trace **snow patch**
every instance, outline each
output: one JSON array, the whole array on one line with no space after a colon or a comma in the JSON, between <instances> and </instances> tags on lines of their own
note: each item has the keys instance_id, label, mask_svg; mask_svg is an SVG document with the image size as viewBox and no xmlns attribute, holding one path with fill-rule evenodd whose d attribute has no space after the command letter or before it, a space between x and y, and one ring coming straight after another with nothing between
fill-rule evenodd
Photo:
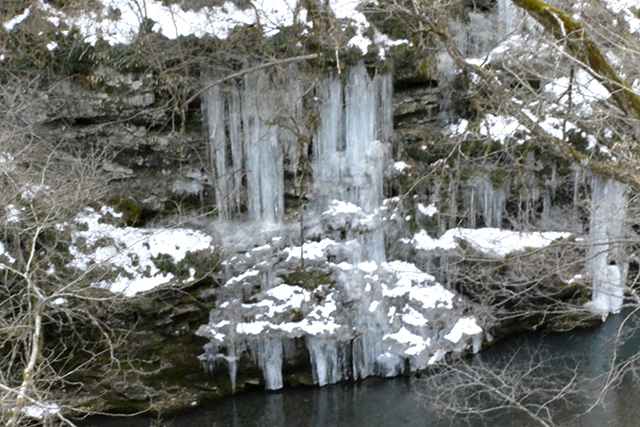
<instances>
[{"instance_id":1,"label":"snow patch","mask_svg":"<svg viewBox=\"0 0 640 427\"><path fill-rule=\"evenodd\" d=\"M340 214L356 214L363 213L362 209L358 206L352 203L338 200L332 200L328 210L322 213L322 215L329 215L334 216Z\"/></svg>"},{"instance_id":2,"label":"snow patch","mask_svg":"<svg viewBox=\"0 0 640 427\"><path fill-rule=\"evenodd\" d=\"M4 23L3 25L6 30L9 31L13 30L14 27L24 21L30 14L30 8L27 8L24 12L10 20Z\"/></svg>"},{"instance_id":3,"label":"snow patch","mask_svg":"<svg viewBox=\"0 0 640 427\"><path fill-rule=\"evenodd\" d=\"M454 343L458 343L462 339L463 335L473 336L482 333L482 329L478 326L475 317L466 317L464 318L460 318L448 334L444 336L444 338Z\"/></svg>"},{"instance_id":4,"label":"snow patch","mask_svg":"<svg viewBox=\"0 0 640 427\"><path fill-rule=\"evenodd\" d=\"M329 247L336 244L336 242L329 238L321 240L320 242L307 242L302 245L302 250L300 246L289 247L284 249L284 253L288 254L287 261L294 259L298 259L302 256L305 260L315 260L324 258L324 251Z\"/></svg>"},{"instance_id":5,"label":"snow patch","mask_svg":"<svg viewBox=\"0 0 640 427\"><path fill-rule=\"evenodd\" d=\"M430 338L425 339L422 337L412 333L403 326L398 332L392 334L388 334L384 335L383 339L390 339L402 344L408 344L409 346L405 351L406 354L415 356L419 354L425 350L430 344Z\"/></svg>"},{"instance_id":6,"label":"snow patch","mask_svg":"<svg viewBox=\"0 0 640 427\"><path fill-rule=\"evenodd\" d=\"M393 167L395 171L402 173L407 169L410 169L411 167L410 165L403 161L398 161L393 164Z\"/></svg>"},{"instance_id":7,"label":"snow patch","mask_svg":"<svg viewBox=\"0 0 640 427\"><path fill-rule=\"evenodd\" d=\"M418 203L417 207L419 212L425 216L428 217L432 217L438 213L438 209L436 207L434 203L432 203L425 207L422 203Z\"/></svg>"},{"instance_id":8,"label":"snow patch","mask_svg":"<svg viewBox=\"0 0 640 427\"><path fill-rule=\"evenodd\" d=\"M52 415L58 414L60 412L60 408L57 404L53 403L44 403L37 405L31 405L23 407L21 411L28 417L35 419L42 420L46 417Z\"/></svg>"}]
</instances>

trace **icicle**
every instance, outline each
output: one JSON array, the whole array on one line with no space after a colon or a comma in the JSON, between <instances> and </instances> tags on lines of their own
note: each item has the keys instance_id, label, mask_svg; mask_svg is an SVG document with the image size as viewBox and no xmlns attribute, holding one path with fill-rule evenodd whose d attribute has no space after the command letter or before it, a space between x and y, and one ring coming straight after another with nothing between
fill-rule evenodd
<instances>
[{"instance_id":1,"label":"icicle","mask_svg":"<svg viewBox=\"0 0 640 427\"><path fill-rule=\"evenodd\" d=\"M283 387L282 365L283 359L283 348L281 339L269 339L268 338L254 341L250 343L252 353L262 371L265 383L266 390L276 390Z\"/></svg>"},{"instance_id":2,"label":"icicle","mask_svg":"<svg viewBox=\"0 0 640 427\"><path fill-rule=\"evenodd\" d=\"M228 202L229 188L229 175L227 169L227 149L225 131L224 108L224 104L219 86L210 90L204 98L203 108L207 119L209 146L209 156L215 189L216 205L218 214L221 218L228 219L230 215L230 211Z\"/></svg>"},{"instance_id":3,"label":"icicle","mask_svg":"<svg viewBox=\"0 0 640 427\"><path fill-rule=\"evenodd\" d=\"M476 228L476 212L480 211L484 219L484 225L487 227L500 227L502 223L502 217L506 204L508 184L503 184L501 188L494 188L493 184L488 176L477 176L471 182L471 188L467 189L467 194L465 198L466 209L468 210L468 226L472 228Z\"/></svg>"},{"instance_id":4,"label":"icicle","mask_svg":"<svg viewBox=\"0 0 640 427\"><path fill-rule=\"evenodd\" d=\"M375 336L373 332L367 332L353 340L353 357L353 375L354 379L362 379L375 374L376 372L376 365L377 355L381 353L378 349L378 344L381 340L381 336Z\"/></svg>"},{"instance_id":5,"label":"icicle","mask_svg":"<svg viewBox=\"0 0 640 427\"><path fill-rule=\"evenodd\" d=\"M544 193L543 200L543 209L541 218L541 222L543 226L549 224L551 219L552 203L551 199L552 195L548 188Z\"/></svg>"},{"instance_id":6,"label":"icicle","mask_svg":"<svg viewBox=\"0 0 640 427\"><path fill-rule=\"evenodd\" d=\"M376 117L374 92L365 67L361 64L350 71L346 89L345 100L345 127L347 174L351 184L349 201L355 203L368 213L373 211L382 202L382 187L378 187L377 176L382 173L382 151L375 139L375 123Z\"/></svg>"},{"instance_id":7,"label":"icicle","mask_svg":"<svg viewBox=\"0 0 640 427\"><path fill-rule=\"evenodd\" d=\"M317 385L322 386L335 383L341 380L345 377L346 365L345 357L340 350L340 343L334 339L317 337L307 337L307 346L310 356L314 381Z\"/></svg>"},{"instance_id":8,"label":"icicle","mask_svg":"<svg viewBox=\"0 0 640 427\"><path fill-rule=\"evenodd\" d=\"M306 135L308 131L304 117L303 100L304 92L300 79L294 77L301 72L294 66L287 69L285 75L286 81L279 84L282 93L279 111L281 111L277 120L280 125L278 128L279 133L278 138L284 148L285 160L285 165L287 165L287 172L294 176L294 183L298 185L297 175L299 171L301 157L302 158L306 156L307 148L301 136Z\"/></svg>"},{"instance_id":9,"label":"icicle","mask_svg":"<svg viewBox=\"0 0 640 427\"><path fill-rule=\"evenodd\" d=\"M247 182L247 202L250 219L274 223L279 221L283 218L284 210L284 188L283 155L278 139L278 131L276 127L271 125L265 121L273 118L277 107L269 98L271 94L267 75L263 73L251 73L245 76L245 85L243 95L243 109L242 113L244 127Z\"/></svg>"},{"instance_id":10,"label":"icicle","mask_svg":"<svg viewBox=\"0 0 640 427\"><path fill-rule=\"evenodd\" d=\"M389 353L385 353L380 355L376 359L376 371L379 376L388 377L392 377L400 375L404 370L405 363L403 358L402 358L397 355Z\"/></svg>"},{"instance_id":11,"label":"icicle","mask_svg":"<svg viewBox=\"0 0 640 427\"><path fill-rule=\"evenodd\" d=\"M388 74L383 75L377 74L374 78L374 84L376 88L376 108L377 112L376 125L376 133L375 138L379 141L388 142L391 140L393 132L393 83L392 76Z\"/></svg>"},{"instance_id":12,"label":"icicle","mask_svg":"<svg viewBox=\"0 0 640 427\"><path fill-rule=\"evenodd\" d=\"M451 228L458 226L458 217L458 187L457 183L459 177L455 176L456 171L460 170L458 161L456 158L454 168L450 168L449 177L449 187L448 191L449 197L448 202L449 222L448 227Z\"/></svg>"},{"instance_id":13,"label":"icicle","mask_svg":"<svg viewBox=\"0 0 640 427\"><path fill-rule=\"evenodd\" d=\"M240 211L242 204L242 179L244 167L244 146L242 126L242 112L241 97L236 83L234 81L230 87L230 93L228 106L229 122L229 138L231 147L232 167L231 175L233 184L229 197L231 205L232 215L237 215Z\"/></svg>"},{"instance_id":14,"label":"icicle","mask_svg":"<svg viewBox=\"0 0 640 427\"><path fill-rule=\"evenodd\" d=\"M314 140L314 172L316 192L324 203L334 198L343 201L347 196L344 194L341 175L344 168L344 156L339 152L339 146L344 139L343 130L343 119L342 88L339 78L327 78L318 86L316 97L319 103L318 115L321 119L319 122Z\"/></svg>"},{"instance_id":15,"label":"icicle","mask_svg":"<svg viewBox=\"0 0 640 427\"><path fill-rule=\"evenodd\" d=\"M473 354L476 354L481 350L483 341L484 338L483 333L480 333L472 335L472 350Z\"/></svg>"},{"instance_id":16,"label":"icicle","mask_svg":"<svg viewBox=\"0 0 640 427\"><path fill-rule=\"evenodd\" d=\"M468 205L468 215L467 213L468 221L468 227L472 228L476 228L476 202L475 191L476 193L475 187L472 187L471 190L469 199L466 204Z\"/></svg>"},{"instance_id":17,"label":"icicle","mask_svg":"<svg viewBox=\"0 0 640 427\"><path fill-rule=\"evenodd\" d=\"M235 393L236 389L236 384L238 364L238 357L236 353L236 348L234 344L230 344L228 347L226 359L228 363L229 374L232 387L232 392Z\"/></svg>"}]
</instances>

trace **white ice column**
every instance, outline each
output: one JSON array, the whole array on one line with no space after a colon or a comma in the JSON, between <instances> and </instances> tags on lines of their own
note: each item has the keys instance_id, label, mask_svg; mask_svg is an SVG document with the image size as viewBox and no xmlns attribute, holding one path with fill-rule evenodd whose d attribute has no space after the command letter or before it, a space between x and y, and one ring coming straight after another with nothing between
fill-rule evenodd
<instances>
[{"instance_id":1,"label":"white ice column","mask_svg":"<svg viewBox=\"0 0 640 427\"><path fill-rule=\"evenodd\" d=\"M314 149L314 190L316 198L322 205L333 199L346 201L357 205L367 214L372 214L380 207L383 198L384 172L387 161L387 147L393 132L393 116L392 102L393 90L391 77L387 75L376 75L371 79L364 65L361 64L351 69L344 85L338 78L330 77L324 80L316 89L316 98L319 121L313 143ZM384 234L382 230L374 230L360 236L362 251L359 259L383 262L385 258Z\"/></svg>"},{"instance_id":2,"label":"white ice column","mask_svg":"<svg viewBox=\"0 0 640 427\"><path fill-rule=\"evenodd\" d=\"M220 88L221 87L217 86L208 91L203 100L204 102L203 107L207 123L208 134L210 167L213 175L213 183L215 190L216 206L219 216L223 218L228 219L230 215L230 210L228 202L228 197L230 192L229 187L231 186L229 172L227 169L227 143L225 129L225 119L224 102Z\"/></svg>"},{"instance_id":3,"label":"white ice column","mask_svg":"<svg viewBox=\"0 0 640 427\"><path fill-rule=\"evenodd\" d=\"M385 143L390 139L393 131L392 104L392 82L390 76L376 75L372 80L362 64L351 69L344 90L339 79L332 77L326 79L318 86L317 93L319 122L314 139L314 167L316 194L325 200L336 199L348 201L361 207L365 212L370 213L381 205L383 194L383 176L386 159Z\"/></svg>"},{"instance_id":4,"label":"white ice column","mask_svg":"<svg viewBox=\"0 0 640 427\"><path fill-rule=\"evenodd\" d=\"M281 106L278 110L278 138L283 148L285 159L285 165L287 172L294 176L294 182L298 183L297 176L299 169L301 160L306 155L307 147L304 137L308 135L308 128L305 122L303 102L304 92L301 79L295 77L301 74L297 67L290 67L286 71L283 77L286 81L278 83L278 87L281 97Z\"/></svg>"},{"instance_id":5,"label":"white ice column","mask_svg":"<svg viewBox=\"0 0 640 427\"><path fill-rule=\"evenodd\" d=\"M371 212L380 205L382 198L383 150L380 142L375 139L376 133L376 87L369 77L364 65L360 65L351 70L347 84L345 98L345 141L346 147L345 154L348 170L346 179L350 181L350 201L358 205L366 212Z\"/></svg>"},{"instance_id":6,"label":"white ice column","mask_svg":"<svg viewBox=\"0 0 640 427\"><path fill-rule=\"evenodd\" d=\"M271 93L267 76L263 73L249 73L244 80L245 84L242 103L242 115L244 127L245 149L245 163L247 178L247 201L249 216L251 220L270 222L277 222L282 219L284 212L284 189L283 154L278 139L278 133L277 128L269 123L267 118L272 118L277 107L270 98Z\"/></svg>"},{"instance_id":7,"label":"white ice column","mask_svg":"<svg viewBox=\"0 0 640 427\"><path fill-rule=\"evenodd\" d=\"M231 175L233 186L228 198L232 215L239 213L243 201L242 180L244 168L244 138L242 126L242 108L240 91L236 83L232 82L229 89L228 108L228 129L230 146L231 150L232 166Z\"/></svg>"},{"instance_id":8,"label":"white ice column","mask_svg":"<svg viewBox=\"0 0 640 427\"><path fill-rule=\"evenodd\" d=\"M626 194L627 186L615 181L598 177L593 177L592 190L592 207L589 238L589 249L587 253L587 269L592 276L593 292L592 300L588 306L604 314L619 311L623 302L624 288L629 264L625 262L624 249L622 244L627 234L626 214L627 208L627 198Z\"/></svg>"},{"instance_id":9,"label":"white ice column","mask_svg":"<svg viewBox=\"0 0 640 427\"><path fill-rule=\"evenodd\" d=\"M381 348L382 334L378 334L373 332L367 332L353 340L352 358L353 362L353 373L354 379L362 379L376 374L376 364L378 355L382 353Z\"/></svg>"},{"instance_id":10,"label":"white ice column","mask_svg":"<svg viewBox=\"0 0 640 427\"><path fill-rule=\"evenodd\" d=\"M376 140L384 142L390 142L393 135L393 82L391 74L377 74L374 78L374 85L376 89L376 108L377 112L376 123Z\"/></svg>"},{"instance_id":11,"label":"white ice column","mask_svg":"<svg viewBox=\"0 0 640 427\"><path fill-rule=\"evenodd\" d=\"M344 168L344 123L342 89L341 81L335 77L326 79L317 87L316 98L318 102L318 113L319 121L314 139L314 177L315 191L318 197L324 202L334 199L345 200L346 196L345 183L341 180Z\"/></svg>"},{"instance_id":12,"label":"white ice column","mask_svg":"<svg viewBox=\"0 0 640 427\"><path fill-rule=\"evenodd\" d=\"M507 35L512 32L516 29L517 18L518 12L513 4L511 0L498 0L498 17L502 27Z\"/></svg>"}]
</instances>

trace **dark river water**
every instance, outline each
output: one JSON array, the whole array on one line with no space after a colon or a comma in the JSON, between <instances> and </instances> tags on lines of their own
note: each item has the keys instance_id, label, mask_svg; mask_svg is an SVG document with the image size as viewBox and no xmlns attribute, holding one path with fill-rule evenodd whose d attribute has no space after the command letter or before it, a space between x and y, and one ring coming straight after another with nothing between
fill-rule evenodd
<instances>
[{"instance_id":1,"label":"dark river water","mask_svg":"<svg viewBox=\"0 0 640 427\"><path fill-rule=\"evenodd\" d=\"M640 350L639 316L616 315L597 327L560 334L528 333L503 341L466 361L454 364L455 368L432 377L384 379L370 379L359 383L291 389L275 392L249 392L222 399L191 413L158 421L143 417L109 419L94 419L81 425L107 427L179 426L196 427L229 426L445 426L529 426L541 425L580 426L640 426L640 387L636 375L638 365L631 360Z\"/></svg>"}]
</instances>

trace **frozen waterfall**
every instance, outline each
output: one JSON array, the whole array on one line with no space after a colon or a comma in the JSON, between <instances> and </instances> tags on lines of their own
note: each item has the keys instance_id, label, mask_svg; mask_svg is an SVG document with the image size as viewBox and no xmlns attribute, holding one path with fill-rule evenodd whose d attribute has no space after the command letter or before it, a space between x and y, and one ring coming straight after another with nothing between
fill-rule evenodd
<instances>
[{"instance_id":1,"label":"frozen waterfall","mask_svg":"<svg viewBox=\"0 0 640 427\"><path fill-rule=\"evenodd\" d=\"M281 339L267 339L254 340L250 342L250 346L257 363L263 373L266 390L276 390L283 387L282 367L283 361L283 345Z\"/></svg>"},{"instance_id":2,"label":"frozen waterfall","mask_svg":"<svg viewBox=\"0 0 640 427\"><path fill-rule=\"evenodd\" d=\"M287 226L300 220L296 213L285 215L285 194L308 199L310 221L319 217L322 227L333 227L336 241L329 240L345 256L344 260L355 265L372 261L378 264L385 262L385 236L379 220L383 199L383 182L388 159L388 144L393 134L393 83L390 75L370 74L364 64L350 68L347 76L327 76L316 81L295 67L250 73L230 84L212 88L203 96L203 113L207 123L210 173L218 218L224 220L247 220L258 226L277 223L283 225L279 230L287 230ZM238 335L245 332L243 326L239 328L221 342L214 335L203 358L208 369L215 369L220 361L226 361L234 390L238 365L243 353L250 353L256 366L260 367L267 390L281 388L283 383L284 343L293 342L292 338L302 338L309 353L314 382L320 386L349 378L363 378L375 374L390 375L399 373L404 367L403 359L386 352L381 343L383 332L364 329L353 337L346 333L343 341L323 333L262 334L239 340ZM250 276L246 270L242 278L255 278L263 294L286 286L273 268L261 267ZM312 264L316 243L301 241L301 245L287 257L295 268ZM212 325L244 325L247 320L228 306L210 319ZM299 178L311 175L303 168L308 164L313 172L312 183L302 185ZM283 241L304 240L300 234L289 235L284 231ZM253 291L245 287L234 294L246 299ZM230 288L244 286L241 281L229 281ZM204 83L217 80L212 72ZM303 89L303 82L312 82L309 88ZM304 254L304 264L295 260ZM351 213L356 217L345 220ZM362 309L368 313L368 304Z\"/></svg>"},{"instance_id":3,"label":"frozen waterfall","mask_svg":"<svg viewBox=\"0 0 640 427\"><path fill-rule=\"evenodd\" d=\"M504 33L508 34L512 32L516 29L519 11L513 4L511 0L498 0L498 17L503 29Z\"/></svg>"},{"instance_id":4,"label":"frozen waterfall","mask_svg":"<svg viewBox=\"0 0 640 427\"><path fill-rule=\"evenodd\" d=\"M337 77L327 77L319 83L314 97L306 96L301 81L310 78L293 66L272 74L265 71L249 73L240 81L210 89L203 95L203 112L207 122L210 168L218 217L226 220L247 218L252 221L281 222L285 217L284 192L314 199L324 209L331 200L347 201L361 207L365 213L370 214L380 207L383 197L383 176L386 163L387 144L393 132L391 76L377 74L371 79L363 64L351 70L345 83ZM301 195L297 180L302 159L307 157L309 139L313 144L312 165L314 176L312 189ZM317 126L313 135L307 135L311 127L304 111L316 104ZM285 173L295 178L288 184L292 187L285 189ZM380 246L384 244L382 236L368 239ZM372 251L371 258L384 259L379 250ZM215 74L211 73L204 83L215 80Z\"/></svg>"}]
</instances>

